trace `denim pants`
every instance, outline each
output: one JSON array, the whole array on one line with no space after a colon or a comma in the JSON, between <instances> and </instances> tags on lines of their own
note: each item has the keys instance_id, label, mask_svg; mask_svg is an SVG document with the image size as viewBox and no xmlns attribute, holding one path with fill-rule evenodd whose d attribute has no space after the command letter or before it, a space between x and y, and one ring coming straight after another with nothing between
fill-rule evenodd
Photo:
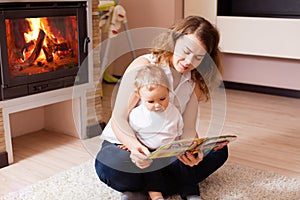
<instances>
[{"instance_id":1,"label":"denim pants","mask_svg":"<svg viewBox=\"0 0 300 200\"><path fill-rule=\"evenodd\" d=\"M202 181L224 164L228 157L228 152L227 145L220 150L216 151L212 151L206 155L202 161L198 165L191 167L184 164L175 157L163 159L155 159L149 168L143 169L136 167L132 162L130 158L130 153L124 150L119 148L114 144L104 141L95 161L95 168L98 175L99 179L110 187L120 192L131 191L137 191L146 193L149 191L158 191L162 192L164 196L179 194L184 198L189 195L200 195L198 183Z\"/></svg>"}]
</instances>

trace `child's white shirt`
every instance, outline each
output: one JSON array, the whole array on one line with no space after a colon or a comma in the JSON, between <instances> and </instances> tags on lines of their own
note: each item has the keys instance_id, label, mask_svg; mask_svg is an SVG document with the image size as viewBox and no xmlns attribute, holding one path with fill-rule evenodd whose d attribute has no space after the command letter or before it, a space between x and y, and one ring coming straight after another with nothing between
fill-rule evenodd
<instances>
[{"instance_id":1,"label":"child's white shirt","mask_svg":"<svg viewBox=\"0 0 300 200\"><path fill-rule=\"evenodd\" d=\"M169 103L168 107L163 112L159 112L149 111L143 103L131 110L129 117L129 123L132 128L135 132L138 139L146 146L151 149L156 149L162 145L174 141L177 137L182 135L183 127L183 120L181 115L177 108L173 104Z\"/></svg>"}]
</instances>

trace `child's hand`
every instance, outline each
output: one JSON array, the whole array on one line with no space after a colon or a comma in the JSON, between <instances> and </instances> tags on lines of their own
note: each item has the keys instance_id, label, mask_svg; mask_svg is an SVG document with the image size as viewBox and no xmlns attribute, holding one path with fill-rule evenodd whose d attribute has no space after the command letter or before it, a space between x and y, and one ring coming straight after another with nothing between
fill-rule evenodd
<instances>
[{"instance_id":1,"label":"child's hand","mask_svg":"<svg viewBox=\"0 0 300 200\"><path fill-rule=\"evenodd\" d=\"M130 152L130 150L124 145L118 145L117 147L126 151Z\"/></svg>"},{"instance_id":2,"label":"child's hand","mask_svg":"<svg viewBox=\"0 0 300 200\"><path fill-rule=\"evenodd\" d=\"M142 145L136 148L131 150L131 152L130 157L133 163L138 167L142 169L146 168L150 166L152 162L152 160L147 157L150 155L149 149Z\"/></svg>"}]
</instances>

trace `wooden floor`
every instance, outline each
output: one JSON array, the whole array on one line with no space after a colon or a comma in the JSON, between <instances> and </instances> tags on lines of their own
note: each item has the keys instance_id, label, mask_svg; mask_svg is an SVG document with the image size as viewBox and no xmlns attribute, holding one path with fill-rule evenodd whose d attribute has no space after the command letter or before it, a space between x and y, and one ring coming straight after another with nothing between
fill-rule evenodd
<instances>
[{"instance_id":1,"label":"wooden floor","mask_svg":"<svg viewBox=\"0 0 300 200\"><path fill-rule=\"evenodd\" d=\"M234 90L226 90L227 100L227 105L226 118L222 134L234 134L238 135L238 139L229 145L229 162L237 163L248 166L264 170L273 171L287 176L300 178L300 99L275 96L271 95L253 93ZM205 120L210 119L208 114L210 109L210 105L203 105L202 108ZM206 127L208 122L203 124L204 130Z\"/></svg>"},{"instance_id":2,"label":"wooden floor","mask_svg":"<svg viewBox=\"0 0 300 200\"><path fill-rule=\"evenodd\" d=\"M0 169L0 196L9 192L18 190L37 181L45 179L65 170L78 165L92 158L92 156L80 140L74 137L63 134L42 130L37 132L28 134L14 138L12 142L14 154L14 159L15 163L9 166Z\"/></svg>"},{"instance_id":3,"label":"wooden floor","mask_svg":"<svg viewBox=\"0 0 300 200\"><path fill-rule=\"evenodd\" d=\"M232 90L227 90L227 107L226 118L222 134L238 134L238 139L230 144L230 156L228 162L236 163L264 170L273 171L287 176L300 178L300 99L283 97ZM92 145L87 148L85 141L66 135L42 130L38 132L24 135L13 139L13 146L15 159L15 163L7 167L0 169L0 195L20 189L37 181L45 179L71 167L76 166L94 157L98 147L95 146L89 149ZM210 113L210 103L201 105L201 129L204 133L209 126ZM107 108L103 117L106 122L110 115L110 98L113 85L104 85L104 107Z\"/></svg>"}]
</instances>

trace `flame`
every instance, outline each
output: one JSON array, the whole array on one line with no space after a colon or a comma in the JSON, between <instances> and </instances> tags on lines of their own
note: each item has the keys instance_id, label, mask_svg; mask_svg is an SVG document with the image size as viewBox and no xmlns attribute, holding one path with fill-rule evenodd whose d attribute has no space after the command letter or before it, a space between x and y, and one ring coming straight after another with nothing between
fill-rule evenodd
<instances>
[{"instance_id":1,"label":"flame","mask_svg":"<svg viewBox=\"0 0 300 200\"><path fill-rule=\"evenodd\" d=\"M39 31L42 30L44 31L47 38L49 38L57 43L60 43L64 41L65 39L62 37L60 37L61 33L57 31L56 32L58 33L53 34L51 30L51 27L48 22L47 18L27 18L25 19L29 24L30 29L29 31L24 33L24 38L27 44L28 43L33 42L35 45L39 34ZM23 52L24 61L29 56L30 56L33 50L34 49L27 49L27 51ZM41 52L39 56L39 60L43 61L47 58L46 57L44 53L45 52ZM43 46L47 47L47 40L44 40L43 42ZM53 56L57 57L57 55L53 54Z\"/></svg>"},{"instance_id":2,"label":"flame","mask_svg":"<svg viewBox=\"0 0 300 200\"><path fill-rule=\"evenodd\" d=\"M26 20L29 24L30 26L30 30L32 30L27 33L24 33L24 37L26 42L28 43L28 42L36 40L37 37L38 39L39 30L41 26L41 18L26 18Z\"/></svg>"},{"instance_id":3,"label":"flame","mask_svg":"<svg viewBox=\"0 0 300 200\"><path fill-rule=\"evenodd\" d=\"M74 66L74 67L78 65L78 41L77 18L76 16L59 16L57 17L28 18L18 19L7 19L5 20L7 31L7 43L10 48L8 48L9 68L12 76L20 76L36 74L62 69L67 69Z\"/></svg>"},{"instance_id":4,"label":"flame","mask_svg":"<svg viewBox=\"0 0 300 200\"><path fill-rule=\"evenodd\" d=\"M25 19L29 24L30 30L26 33L24 33L24 38L27 44L28 43L32 42L35 44L39 34L39 30L41 29L47 34L45 26L46 23L47 25L47 20L43 18L27 18ZM34 49L33 48L31 49L26 49L28 50L23 52L23 57L25 61L31 54ZM46 59L46 57L44 53L42 51L39 56L39 59L44 60ZM44 40L43 45L46 46L47 46L46 42Z\"/></svg>"}]
</instances>

